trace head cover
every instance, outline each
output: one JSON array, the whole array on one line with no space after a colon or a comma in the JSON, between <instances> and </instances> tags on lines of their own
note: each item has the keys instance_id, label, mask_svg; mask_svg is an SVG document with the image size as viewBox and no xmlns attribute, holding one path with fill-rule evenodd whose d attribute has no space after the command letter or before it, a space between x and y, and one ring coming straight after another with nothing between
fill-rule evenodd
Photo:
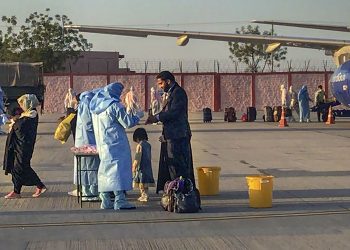
<instances>
[{"instance_id":1,"label":"head cover","mask_svg":"<svg viewBox=\"0 0 350 250\"><path fill-rule=\"evenodd\" d=\"M37 98L34 94L25 94L18 98L17 101L24 112L21 115L21 117L25 117L23 116L34 118L37 114L37 113L34 109L40 104Z\"/></svg>"},{"instance_id":2,"label":"head cover","mask_svg":"<svg viewBox=\"0 0 350 250\"><path fill-rule=\"evenodd\" d=\"M116 102L120 102L120 97L124 87L121 83L117 82L113 83L111 83L102 89L98 90L96 94L92 97L90 104L90 109L92 113L99 114L106 110L110 105Z\"/></svg>"}]
</instances>

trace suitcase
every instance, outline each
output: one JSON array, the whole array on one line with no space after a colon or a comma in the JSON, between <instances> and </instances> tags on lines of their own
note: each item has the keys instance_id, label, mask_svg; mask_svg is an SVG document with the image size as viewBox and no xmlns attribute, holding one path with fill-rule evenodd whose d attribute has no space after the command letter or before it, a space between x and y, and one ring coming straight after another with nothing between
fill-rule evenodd
<instances>
[{"instance_id":1,"label":"suitcase","mask_svg":"<svg viewBox=\"0 0 350 250\"><path fill-rule=\"evenodd\" d=\"M232 107L228 107L230 108L225 108L225 110L224 121L231 122L236 122L237 119L235 109Z\"/></svg>"},{"instance_id":2,"label":"suitcase","mask_svg":"<svg viewBox=\"0 0 350 250\"><path fill-rule=\"evenodd\" d=\"M292 117L292 110L289 108L285 108L285 117Z\"/></svg>"},{"instance_id":3,"label":"suitcase","mask_svg":"<svg viewBox=\"0 0 350 250\"><path fill-rule=\"evenodd\" d=\"M273 111L273 109L269 106L265 106L264 109L264 122L274 122Z\"/></svg>"},{"instance_id":4,"label":"suitcase","mask_svg":"<svg viewBox=\"0 0 350 250\"><path fill-rule=\"evenodd\" d=\"M203 111L203 122L206 123L211 122L212 120L212 114L211 109L207 107L208 108L204 108Z\"/></svg>"},{"instance_id":5,"label":"suitcase","mask_svg":"<svg viewBox=\"0 0 350 250\"><path fill-rule=\"evenodd\" d=\"M254 107L248 107L247 110L247 121L250 122L254 122L256 119L256 113L257 115L256 108Z\"/></svg>"},{"instance_id":6,"label":"suitcase","mask_svg":"<svg viewBox=\"0 0 350 250\"><path fill-rule=\"evenodd\" d=\"M274 106L273 111L274 122L279 122L281 118L282 108L282 106Z\"/></svg>"}]
</instances>

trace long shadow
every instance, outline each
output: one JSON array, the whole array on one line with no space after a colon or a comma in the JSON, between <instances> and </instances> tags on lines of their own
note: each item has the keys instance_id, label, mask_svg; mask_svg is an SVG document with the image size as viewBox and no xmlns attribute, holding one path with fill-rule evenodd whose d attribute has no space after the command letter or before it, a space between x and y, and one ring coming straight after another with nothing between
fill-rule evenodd
<instances>
[{"instance_id":1,"label":"long shadow","mask_svg":"<svg viewBox=\"0 0 350 250\"><path fill-rule=\"evenodd\" d=\"M274 128L256 128L238 129L232 128L212 129L193 129L192 132L203 132L207 133L226 132L278 132L297 131L301 132L310 131L316 132L319 131L346 131L350 130L350 128L288 128L281 130L280 128L276 127Z\"/></svg>"},{"instance_id":2,"label":"long shadow","mask_svg":"<svg viewBox=\"0 0 350 250\"><path fill-rule=\"evenodd\" d=\"M49 188L50 185L65 185L74 184L72 183L73 181L74 180L70 181L45 181L45 186L46 184ZM13 186L13 183L12 182L8 182L6 183L2 182L1 184L0 182L0 187L11 186Z\"/></svg>"},{"instance_id":3,"label":"long shadow","mask_svg":"<svg viewBox=\"0 0 350 250\"><path fill-rule=\"evenodd\" d=\"M309 212L336 211L349 211L350 205L350 201L325 201L309 202L305 201L299 202L273 202L273 206L270 208L263 208L258 209L249 207L249 201L247 198L246 202L234 203L206 204L204 200L202 206L202 210L196 214L182 214L174 215L173 213L169 219L174 218L174 216L179 216L180 218L193 217L199 218L206 214L210 214L218 216L225 213L239 213L246 212L256 214L264 215L288 212L304 212L311 211ZM87 214L96 215L103 215L103 218L95 218L91 217L91 220L99 220L103 221L113 219L105 216L115 214L115 210L103 210L99 209L99 203L97 203L92 207L85 204L83 209L80 209L78 204L74 208L58 210L45 210L23 211L8 211L0 212L0 215L5 216L34 216L41 215L39 216L50 215L83 215ZM137 209L132 211L132 213L159 212L164 212L165 217L169 213L164 211L160 206L158 201L153 201L145 205L138 206ZM79 222L81 220L88 221L85 216L81 218L76 217ZM162 213L156 218L161 218ZM124 210L117 213L125 212ZM71 221L70 217L69 221Z\"/></svg>"},{"instance_id":4,"label":"long shadow","mask_svg":"<svg viewBox=\"0 0 350 250\"><path fill-rule=\"evenodd\" d=\"M350 197L350 189L308 189L306 190L273 190L273 197L277 199L300 198L325 198L346 197ZM203 199L210 200L216 200L239 199L249 199L248 192L248 187L246 191L226 191L220 192L220 194L216 196L203 196Z\"/></svg>"},{"instance_id":5,"label":"long shadow","mask_svg":"<svg viewBox=\"0 0 350 250\"><path fill-rule=\"evenodd\" d=\"M305 127L301 128L285 128L282 130L276 126L277 127L265 128L220 128L216 129L214 128L206 129L208 128L192 129L193 134L194 132L202 133L235 132L278 132L297 131L301 132L310 131L316 132L319 131L349 131L350 129L350 128L345 128L323 127L317 128L313 127L309 128ZM146 133L153 134L157 134L161 132L162 131L162 127L160 125L159 129L155 130L151 130ZM38 132L38 135L48 135L52 136L54 135L54 131L50 132ZM131 130L127 130L126 132L127 134L131 134L134 132Z\"/></svg>"},{"instance_id":6,"label":"long shadow","mask_svg":"<svg viewBox=\"0 0 350 250\"><path fill-rule=\"evenodd\" d=\"M274 169L258 169L259 172L263 174L274 175L272 176L279 177L315 177L320 176L324 177L333 176L348 176L350 175L350 171L316 171L296 170Z\"/></svg>"}]
</instances>

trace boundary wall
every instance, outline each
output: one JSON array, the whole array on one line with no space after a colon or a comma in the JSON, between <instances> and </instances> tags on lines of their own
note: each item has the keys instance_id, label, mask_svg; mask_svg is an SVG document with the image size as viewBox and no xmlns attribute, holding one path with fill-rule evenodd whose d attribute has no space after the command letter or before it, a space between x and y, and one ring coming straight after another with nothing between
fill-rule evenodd
<instances>
[{"instance_id":1,"label":"boundary wall","mask_svg":"<svg viewBox=\"0 0 350 250\"><path fill-rule=\"evenodd\" d=\"M308 86L309 94L312 99L318 85L323 85L328 98L330 94L329 83L332 72L320 72L288 72L258 73L254 74L250 73L175 73L176 80L187 92L189 103L189 112L194 112L201 111L204 107L208 107L215 111L223 111L225 107L233 106L239 112L245 111L248 106L255 106L258 110L262 110L265 105L271 106L280 105L280 85L283 84L287 87L292 86L295 91L299 91L300 87L304 84ZM48 113L64 113L64 99L69 87L71 87L78 93L92 89L105 86L109 83L117 81L123 83L127 91L132 85L145 111L149 105L151 87L158 88L155 73L124 73L121 74L44 74L44 83L46 87L44 109Z\"/></svg>"}]
</instances>

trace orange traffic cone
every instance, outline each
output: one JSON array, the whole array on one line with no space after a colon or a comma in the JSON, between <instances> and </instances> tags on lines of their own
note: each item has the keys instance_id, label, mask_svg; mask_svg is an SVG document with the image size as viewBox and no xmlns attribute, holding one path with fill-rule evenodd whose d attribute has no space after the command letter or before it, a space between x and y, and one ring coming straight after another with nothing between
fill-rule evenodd
<instances>
[{"instance_id":1,"label":"orange traffic cone","mask_svg":"<svg viewBox=\"0 0 350 250\"><path fill-rule=\"evenodd\" d=\"M279 122L279 127L288 127L287 121L285 117L285 109L286 108L282 107L282 111L281 118Z\"/></svg>"},{"instance_id":2,"label":"orange traffic cone","mask_svg":"<svg viewBox=\"0 0 350 250\"><path fill-rule=\"evenodd\" d=\"M331 106L329 107L328 118L326 122L327 125L334 124L335 124L335 121L333 115L332 108Z\"/></svg>"}]
</instances>

